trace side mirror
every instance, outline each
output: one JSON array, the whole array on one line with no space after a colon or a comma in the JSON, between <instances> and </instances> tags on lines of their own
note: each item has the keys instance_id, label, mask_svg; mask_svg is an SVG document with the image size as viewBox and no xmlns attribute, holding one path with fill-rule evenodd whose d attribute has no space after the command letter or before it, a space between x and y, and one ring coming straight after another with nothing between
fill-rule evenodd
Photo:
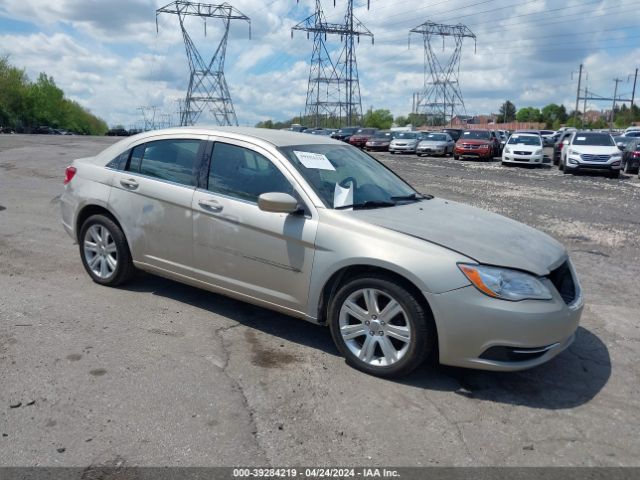
<instances>
[{"instance_id":1,"label":"side mirror","mask_svg":"<svg viewBox=\"0 0 640 480\"><path fill-rule=\"evenodd\" d=\"M625 149L625 146L623 142L618 142L617 145L618 149L622 151L626 150Z\"/></svg>"},{"instance_id":2,"label":"side mirror","mask_svg":"<svg viewBox=\"0 0 640 480\"><path fill-rule=\"evenodd\" d=\"M263 212L284 213L290 214L299 210L298 201L292 196L286 193L276 192L262 193L258 198L258 206Z\"/></svg>"}]
</instances>

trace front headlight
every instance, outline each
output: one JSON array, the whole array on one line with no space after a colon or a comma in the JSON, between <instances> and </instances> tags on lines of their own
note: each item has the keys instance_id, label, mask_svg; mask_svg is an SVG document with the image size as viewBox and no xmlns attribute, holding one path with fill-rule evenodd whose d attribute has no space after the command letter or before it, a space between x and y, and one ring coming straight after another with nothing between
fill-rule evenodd
<instances>
[{"instance_id":1,"label":"front headlight","mask_svg":"<svg viewBox=\"0 0 640 480\"><path fill-rule=\"evenodd\" d=\"M518 301L527 299L540 300L551 300L552 296L550 291L539 279L532 275L519 271L508 269L482 265L458 264L458 266L463 273L475 287L483 293L491 297L512 301Z\"/></svg>"},{"instance_id":2,"label":"front headlight","mask_svg":"<svg viewBox=\"0 0 640 480\"><path fill-rule=\"evenodd\" d=\"M512 152L511 151L509 147L506 147L504 151L508 154Z\"/></svg>"},{"instance_id":3,"label":"front headlight","mask_svg":"<svg viewBox=\"0 0 640 480\"><path fill-rule=\"evenodd\" d=\"M540 149L538 150L533 154L536 155L542 155L543 151L544 150Z\"/></svg>"},{"instance_id":4,"label":"front headlight","mask_svg":"<svg viewBox=\"0 0 640 480\"><path fill-rule=\"evenodd\" d=\"M611 159L620 159L622 155L620 154L622 153L615 153L611 155Z\"/></svg>"}]
</instances>

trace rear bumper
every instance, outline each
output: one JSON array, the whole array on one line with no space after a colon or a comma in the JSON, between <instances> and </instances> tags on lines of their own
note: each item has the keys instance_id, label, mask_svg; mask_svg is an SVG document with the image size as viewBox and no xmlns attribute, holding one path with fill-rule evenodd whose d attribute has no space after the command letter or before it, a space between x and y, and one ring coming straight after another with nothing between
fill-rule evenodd
<instances>
[{"instance_id":1,"label":"rear bumper","mask_svg":"<svg viewBox=\"0 0 640 480\"><path fill-rule=\"evenodd\" d=\"M424 293L432 309L438 332L440 362L447 365L501 371L516 371L534 367L546 362L568 347L573 341L583 308L583 303L581 295L570 305L565 304L561 297L554 290L554 298L549 301L532 301L511 302L491 298L481 293L471 285L457 290L440 294Z\"/></svg>"}]
</instances>

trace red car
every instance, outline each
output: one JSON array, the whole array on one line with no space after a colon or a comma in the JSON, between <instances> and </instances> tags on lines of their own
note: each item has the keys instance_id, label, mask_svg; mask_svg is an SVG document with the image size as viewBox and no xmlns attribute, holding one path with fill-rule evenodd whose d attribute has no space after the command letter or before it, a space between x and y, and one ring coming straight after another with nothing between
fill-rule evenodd
<instances>
[{"instance_id":1,"label":"red car","mask_svg":"<svg viewBox=\"0 0 640 480\"><path fill-rule=\"evenodd\" d=\"M456 143L454 150L454 159L473 157L484 159L492 159L496 153L495 149L494 140L490 130L469 130L464 131Z\"/></svg>"},{"instance_id":2,"label":"red car","mask_svg":"<svg viewBox=\"0 0 640 480\"><path fill-rule=\"evenodd\" d=\"M349 142L350 144L360 148L364 148L368 140L376 134L378 130L377 128L362 128L358 130L350 137Z\"/></svg>"}]
</instances>

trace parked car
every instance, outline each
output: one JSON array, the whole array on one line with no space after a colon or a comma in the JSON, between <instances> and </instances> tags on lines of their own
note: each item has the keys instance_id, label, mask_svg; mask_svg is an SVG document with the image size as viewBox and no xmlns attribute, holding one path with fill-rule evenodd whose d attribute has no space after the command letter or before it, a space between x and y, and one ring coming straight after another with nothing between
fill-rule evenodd
<instances>
[{"instance_id":1,"label":"parked car","mask_svg":"<svg viewBox=\"0 0 640 480\"><path fill-rule=\"evenodd\" d=\"M452 139L453 139L455 143L460 137L464 131L463 129L453 128L446 128L442 129L442 131L450 135Z\"/></svg>"},{"instance_id":2,"label":"parked car","mask_svg":"<svg viewBox=\"0 0 640 480\"><path fill-rule=\"evenodd\" d=\"M631 140L625 144L622 149L622 153L621 170L626 174L640 173L640 137L625 137Z\"/></svg>"},{"instance_id":3,"label":"parked car","mask_svg":"<svg viewBox=\"0 0 640 480\"><path fill-rule=\"evenodd\" d=\"M454 159L467 158L473 157L483 159L493 159L495 153L495 138L489 130L469 130L464 132L456 143L454 149Z\"/></svg>"},{"instance_id":4,"label":"parked car","mask_svg":"<svg viewBox=\"0 0 640 480\"><path fill-rule=\"evenodd\" d=\"M564 141L570 138L576 130L574 129L565 129L561 131L559 136L553 147L553 165L559 165L561 157L562 150L564 147Z\"/></svg>"},{"instance_id":5,"label":"parked car","mask_svg":"<svg viewBox=\"0 0 640 480\"><path fill-rule=\"evenodd\" d=\"M106 135L109 136L129 136L130 134L126 129L122 128L113 128L109 130L108 130Z\"/></svg>"},{"instance_id":6,"label":"parked car","mask_svg":"<svg viewBox=\"0 0 640 480\"><path fill-rule=\"evenodd\" d=\"M52 127L48 126L37 126L33 131L34 134L43 134L47 135L47 134L51 135L56 134L55 130Z\"/></svg>"},{"instance_id":7,"label":"parked car","mask_svg":"<svg viewBox=\"0 0 640 480\"><path fill-rule=\"evenodd\" d=\"M350 144L359 148L364 148L368 140L375 135L378 130L377 128L361 128L356 131L349 139Z\"/></svg>"},{"instance_id":8,"label":"parked car","mask_svg":"<svg viewBox=\"0 0 640 480\"><path fill-rule=\"evenodd\" d=\"M416 151L417 155L420 156L428 154L443 155L452 155L455 144L454 141L448 133L440 132L431 132L424 135L422 140L417 144Z\"/></svg>"},{"instance_id":9,"label":"parked car","mask_svg":"<svg viewBox=\"0 0 640 480\"><path fill-rule=\"evenodd\" d=\"M631 137L635 138L640 137L640 130L629 130L622 134L623 136L627 137Z\"/></svg>"},{"instance_id":10,"label":"parked car","mask_svg":"<svg viewBox=\"0 0 640 480\"><path fill-rule=\"evenodd\" d=\"M502 151L502 143L500 137L499 132L495 130L490 130L490 132L493 138L494 156L499 155L501 155Z\"/></svg>"},{"instance_id":11,"label":"parked car","mask_svg":"<svg viewBox=\"0 0 640 480\"><path fill-rule=\"evenodd\" d=\"M395 134L393 139L390 143L389 148L389 152L393 154L398 153L416 153L417 144L423 139L423 132L408 131L410 132L399 132Z\"/></svg>"},{"instance_id":12,"label":"parked car","mask_svg":"<svg viewBox=\"0 0 640 480\"><path fill-rule=\"evenodd\" d=\"M541 136L536 134L518 133L514 133L509 139L502 153L502 165L526 164L532 166L543 164L543 144Z\"/></svg>"},{"instance_id":13,"label":"parked car","mask_svg":"<svg viewBox=\"0 0 640 480\"><path fill-rule=\"evenodd\" d=\"M378 130L366 143L364 149L368 151L388 151L391 140L394 138L394 132L388 131L382 131Z\"/></svg>"},{"instance_id":14,"label":"parked car","mask_svg":"<svg viewBox=\"0 0 640 480\"><path fill-rule=\"evenodd\" d=\"M561 156L559 167L565 174L574 173L581 170L602 171L607 171L610 177L617 178L620 173L622 154L609 133L594 132L586 131L579 131L572 134L570 138L563 141L564 145Z\"/></svg>"},{"instance_id":15,"label":"parked car","mask_svg":"<svg viewBox=\"0 0 640 480\"><path fill-rule=\"evenodd\" d=\"M337 132L337 129L327 129L321 128L315 130L311 132L310 133L314 135L328 136L329 137L336 132Z\"/></svg>"},{"instance_id":16,"label":"parked car","mask_svg":"<svg viewBox=\"0 0 640 480\"><path fill-rule=\"evenodd\" d=\"M136 268L327 326L339 351L353 367L385 378L409 373L434 352L443 364L508 372L537 366L556 356L573 342L584 305L579 281L565 248L546 234L503 216L420 193L378 161L356 148L325 137L276 130L230 127L188 127L149 132L120 141L93 157L76 160L67 168L60 202L64 229L79 246L79 256L88 275L97 284L114 287L132 279Z\"/></svg>"},{"instance_id":17,"label":"parked car","mask_svg":"<svg viewBox=\"0 0 640 480\"><path fill-rule=\"evenodd\" d=\"M332 136L332 138L343 141L348 143L350 138L355 132L361 128L362 127L345 127L337 130Z\"/></svg>"},{"instance_id":18,"label":"parked car","mask_svg":"<svg viewBox=\"0 0 640 480\"><path fill-rule=\"evenodd\" d=\"M303 132L308 129L308 127L300 125L301 124L292 124L291 126L286 129L286 130L296 132Z\"/></svg>"}]
</instances>

